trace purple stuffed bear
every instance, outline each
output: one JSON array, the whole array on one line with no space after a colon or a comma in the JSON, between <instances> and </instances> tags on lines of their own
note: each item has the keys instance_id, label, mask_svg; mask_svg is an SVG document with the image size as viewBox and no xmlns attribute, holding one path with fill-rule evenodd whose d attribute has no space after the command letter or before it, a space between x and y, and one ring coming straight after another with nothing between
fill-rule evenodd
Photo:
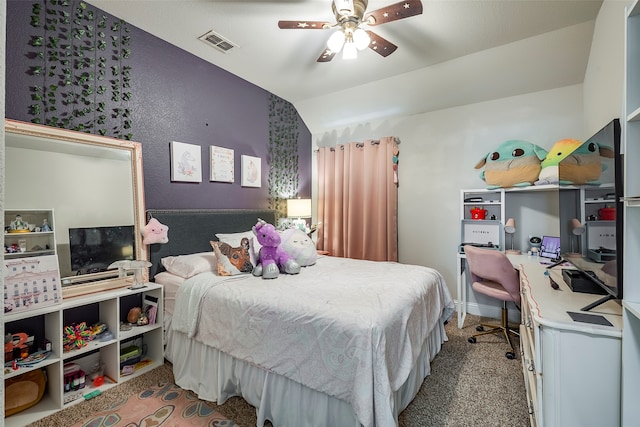
<instances>
[{"instance_id":1,"label":"purple stuffed bear","mask_svg":"<svg viewBox=\"0 0 640 427\"><path fill-rule=\"evenodd\" d=\"M259 253L259 262L253 270L253 276L262 276L263 279L270 279L277 278L280 271L289 274L299 274L301 267L290 255L287 254L281 246L281 239L280 235L273 225L259 219L258 222L252 229L258 241L262 246Z\"/></svg>"}]
</instances>

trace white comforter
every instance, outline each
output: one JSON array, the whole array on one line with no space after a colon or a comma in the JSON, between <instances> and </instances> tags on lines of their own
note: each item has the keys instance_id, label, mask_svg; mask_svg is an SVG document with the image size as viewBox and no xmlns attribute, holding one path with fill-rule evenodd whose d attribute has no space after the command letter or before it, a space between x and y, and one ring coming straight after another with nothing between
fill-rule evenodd
<instances>
[{"instance_id":1,"label":"white comforter","mask_svg":"<svg viewBox=\"0 0 640 427\"><path fill-rule=\"evenodd\" d=\"M405 381L423 347L426 338L441 318L448 320L453 312L454 305L447 287L440 273L428 267L320 256L315 266L306 267L297 275L281 275L277 279L266 280L248 275L228 277L219 277L212 273L202 273L186 281L177 294L172 328L235 357L281 375L317 390L350 402L363 426L388 426L397 424L392 395Z\"/></svg>"}]
</instances>

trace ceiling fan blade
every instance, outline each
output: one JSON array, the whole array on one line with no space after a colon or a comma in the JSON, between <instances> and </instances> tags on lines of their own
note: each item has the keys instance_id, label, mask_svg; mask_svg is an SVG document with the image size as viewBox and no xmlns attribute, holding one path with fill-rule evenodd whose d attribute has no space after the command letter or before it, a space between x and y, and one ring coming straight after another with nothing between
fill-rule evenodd
<instances>
[{"instance_id":1,"label":"ceiling fan blade","mask_svg":"<svg viewBox=\"0 0 640 427\"><path fill-rule=\"evenodd\" d=\"M364 17L363 21L372 26L378 25L417 15L422 14L423 10L422 4L420 0L407 0L370 12Z\"/></svg>"},{"instance_id":2,"label":"ceiling fan blade","mask_svg":"<svg viewBox=\"0 0 640 427\"><path fill-rule=\"evenodd\" d=\"M384 57L386 57L394 52L397 48L397 46L382 37L371 31L366 30L371 40L369 46L369 48L373 50L377 53Z\"/></svg>"},{"instance_id":3,"label":"ceiling fan blade","mask_svg":"<svg viewBox=\"0 0 640 427\"><path fill-rule=\"evenodd\" d=\"M337 53L330 50L331 49L326 48L320 56L318 57L317 62L328 62L332 60L336 54Z\"/></svg>"},{"instance_id":4,"label":"ceiling fan blade","mask_svg":"<svg viewBox=\"0 0 640 427\"><path fill-rule=\"evenodd\" d=\"M329 22L317 21L281 21L277 22L280 29L323 29L332 26L333 24Z\"/></svg>"}]
</instances>

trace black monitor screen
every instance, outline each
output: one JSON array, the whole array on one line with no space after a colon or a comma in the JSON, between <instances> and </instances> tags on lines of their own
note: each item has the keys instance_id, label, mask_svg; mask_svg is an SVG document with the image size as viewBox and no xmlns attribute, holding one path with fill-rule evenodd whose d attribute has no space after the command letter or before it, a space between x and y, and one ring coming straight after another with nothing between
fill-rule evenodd
<instances>
[{"instance_id":1,"label":"black monitor screen","mask_svg":"<svg viewBox=\"0 0 640 427\"><path fill-rule=\"evenodd\" d=\"M120 260L135 260L135 236L134 225L129 226L94 227L84 228L69 228L69 237L71 268L76 274L85 274L106 271L113 262Z\"/></svg>"}]
</instances>

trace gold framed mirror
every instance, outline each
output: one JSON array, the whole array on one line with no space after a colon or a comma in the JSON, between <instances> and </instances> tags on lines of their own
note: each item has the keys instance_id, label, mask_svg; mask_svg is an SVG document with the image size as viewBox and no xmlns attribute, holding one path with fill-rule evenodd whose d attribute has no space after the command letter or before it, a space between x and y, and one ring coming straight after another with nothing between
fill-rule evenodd
<instances>
[{"instance_id":1,"label":"gold framed mirror","mask_svg":"<svg viewBox=\"0 0 640 427\"><path fill-rule=\"evenodd\" d=\"M69 230L85 227L101 228L115 226L133 226L135 243L132 258L138 260L147 260L147 248L142 243L141 230L145 223L144 189L142 165L142 148L140 143L68 130L5 119L5 227L11 225L7 222L6 213L11 212L47 210L52 212L56 251L59 263L63 298L67 298L131 285L131 277L119 278L116 270L94 272L90 270L83 272L75 271L71 261ZM144 270L143 280L148 282L148 271Z\"/></svg>"}]
</instances>

